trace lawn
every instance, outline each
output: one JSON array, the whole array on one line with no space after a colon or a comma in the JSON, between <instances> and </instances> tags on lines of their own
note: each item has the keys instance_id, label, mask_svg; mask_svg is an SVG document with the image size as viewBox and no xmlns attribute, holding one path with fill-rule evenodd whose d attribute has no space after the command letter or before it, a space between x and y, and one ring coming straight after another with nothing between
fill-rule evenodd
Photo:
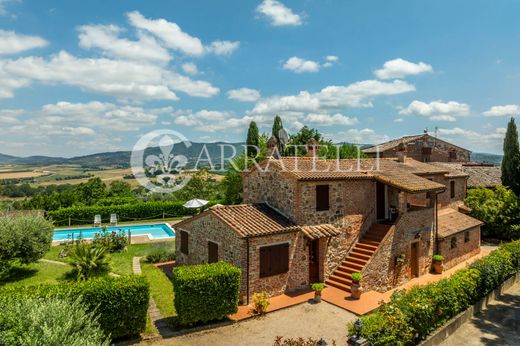
<instances>
[{"instance_id":1,"label":"lawn","mask_svg":"<svg viewBox=\"0 0 520 346\"><path fill-rule=\"evenodd\" d=\"M3 281L0 281L0 286L25 286L45 283L50 284L56 283L63 279L64 274L71 270L70 266L61 265L44 262L37 262L26 265L17 265L12 268L11 275Z\"/></svg>"},{"instance_id":2,"label":"lawn","mask_svg":"<svg viewBox=\"0 0 520 346\"><path fill-rule=\"evenodd\" d=\"M149 263L141 263L142 273L147 279L150 284L150 293L156 304L156 305L160 312L162 317L165 318L176 316L174 304L174 295L172 283L162 270Z\"/></svg>"},{"instance_id":3,"label":"lawn","mask_svg":"<svg viewBox=\"0 0 520 346\"><path fill-rule=\"evenodd\" d=\"M145 256L152 250L157 247L167 246L174 248L175 244L174 240L169 242L165 242L149 244L133 244L128 246L128 250L126 252L118 253L114 253L110 255L111 259L111 272L121 275L132 275L132 258L135 256ZM68 258L59 258L59 253L65 247L61 246L55 246L46 254L44 258L57 261L68 262Z\"/></svg>"}]
</instances>

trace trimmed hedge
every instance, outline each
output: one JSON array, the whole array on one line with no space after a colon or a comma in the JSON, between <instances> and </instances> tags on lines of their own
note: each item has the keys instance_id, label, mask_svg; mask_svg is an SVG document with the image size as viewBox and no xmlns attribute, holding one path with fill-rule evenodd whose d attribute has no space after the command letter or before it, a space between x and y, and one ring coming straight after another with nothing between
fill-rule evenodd
<instances>
[{"instance_id":1,"label":"trimmed hedge","mask_svg":"<svg viewBox=\"0 0 520 346\"><path fill-rule=\"evenodd\" d=\"M187 325L199 322L207 322L213 320L220 320L236 312L238 308L240 281L241 270L230 264L225 262L220 262L209 264L188 266L174 267L172 280L174 289L175 299L175 307L180 324Z\"/></svg>"},{"instance_id":2,"label":"trimmed hedge","mask_svg":"<svg viewBox=\"0 0 520 346\"><path fill-rule=\"evenodd\" d=\"M74 300L82 296L82 304L85 304L87 311L92 312L99 316L99 324L105 334L113 339L128 336L137 335L145 330L149 300L149 286L145 278L140 276L125 276L114 278L100 278L78 283L74 282L65 282L57 284L39 285L33 286L0 288L0 305L19 299L42 298L49 298L53 297Z\"/></svg>"},{"instance_id":3,"label":"trimmed hedge","mask_svg":"<svg viewBox=\"0 0 520 346\"><path fill-rule=\"evenodd\" d=\"M93 206L76 206L68 208L64 208L48 212L48 217L53 220L56 226L66 226L70 217L72 225L76 225L88 223L92 223L94 219L95 215L101 215L102 219L108 222L111 214L117 214L120 221L127 221L136 219L157 218L162 217L163 213L169 217L184 216L196 214L196 209L190 209L183 207L183 203L168 201L153 201L151 202L145 202L129 204L104 206L95 205Z\"/></svg>"},{"instance_id":4,"label":"trimmed hedge","mask_svg":"<svg viewBox=\"0 0 520 346\"><path fill-rule=\"evenodd\" d=\"M468 268L459 270L450 277L428 285L414 287L408 291L403 290L397 291L392 295L391 301L383 305L375 312L361 318L363 323L361 333L373 346L393 344L398 345L414 345L425 339L429 334L455 316L496 288L509 277L520 270L520 240L510 243L501 245L499 249L494 251L489 255L476 261ZM355 335L355 329L351 322L348 326L349 335Z\"/></svg>"}]
</instances>

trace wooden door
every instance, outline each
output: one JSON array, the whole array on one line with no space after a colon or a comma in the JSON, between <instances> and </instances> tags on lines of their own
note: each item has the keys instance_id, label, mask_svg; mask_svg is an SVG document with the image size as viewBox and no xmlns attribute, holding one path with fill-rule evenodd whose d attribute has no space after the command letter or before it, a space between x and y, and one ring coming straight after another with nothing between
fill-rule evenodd
<instances>
[{"instance_id":1,"label":"wooden door","mask_svg":"<svg viewBox=\"0 0 520 346\"><path fill-rule=\"evenodd\" d=\"M376 212L377 216L376 216L378 220L383 220L386 218L385 211L386 213L385 206L386 208L385 197L385 185L381 183L377 182L376 183Z\"/></svg>"},{"instance_id":2,"label":"wooden door","mask_svg":"<svg viewBox=\"0 0 520 346\"><path fill-rule=\"evenodd\" d=\"M309 282L312 284L320 281L319 272L319 240L312 240L309 244Z\"/></svg>"},{"instance_id":3,"label":"wooden door","mask_svg":"<svg viewBox=\"0 0 520 346\"><path fill-rule=\"evenodd\" d=\"M208 241L208 263L213 263L218 262L218 244L210 241Z\"/></svg>"},{"instance_id":4,"label":"wooden door","mask_svg":"<svg viewBox=\"0 0 520 346\"><path fill-rule=\"evenodd\" d=\"M419 276L419 242L415 242L411 244L410 267L410 278L414 278Z\"/></svg>"}]
</instances>

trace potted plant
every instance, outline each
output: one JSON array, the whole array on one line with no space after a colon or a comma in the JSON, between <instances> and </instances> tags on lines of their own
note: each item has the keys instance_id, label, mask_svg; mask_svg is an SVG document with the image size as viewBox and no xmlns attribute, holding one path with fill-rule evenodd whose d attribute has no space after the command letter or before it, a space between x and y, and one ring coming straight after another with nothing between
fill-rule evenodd
<instances>
[{"instance_id":1,"label":"potted plant","mask_svg":"<svg viewBox=\"0 0 520 346\"><path fill-rule=\"evenodd\" d=\"M253 294L253 298L254 312L260 315L267 313L267 309L270 304L269 300L270 296L269 293L265 292L261 292L255 293Z\"/></svg>"},{"instance_id":2,"label":"potted plant","mask_svg":"<svg viewBox=\"0 0 520 346\"><path fill-rule=\"evenodd\" d=\"M433 256L433 268L435 273L437 274L441 274L443 271L443 264L444 258L442 255L438 255L438 254Z\"/></svg>"},{"instance_id":3,"label":"potted plant","mask_svg":"<svg viewBox=\"0 0 520 346\"><path fill-rule=\"evenodd\" d=\"M313 283L311 286L311 287L315 294L314 297L314 301L317 303L321 302L321 293L324 288L325 287L323 283Z\"/></svg>"},{"instance_id":4,"label":"potted plant","mask_svg":"<svg viewBox=\"0 0 520 346\"><path fill-rule=\"evenodd\" d=\"M363 277L361 273L357 272L353 273L352 272L351 278L352 276L351 296L352 299L359 299L361 295L361 291L360 282L361 281Z\"/></svg>"}]
</instances>

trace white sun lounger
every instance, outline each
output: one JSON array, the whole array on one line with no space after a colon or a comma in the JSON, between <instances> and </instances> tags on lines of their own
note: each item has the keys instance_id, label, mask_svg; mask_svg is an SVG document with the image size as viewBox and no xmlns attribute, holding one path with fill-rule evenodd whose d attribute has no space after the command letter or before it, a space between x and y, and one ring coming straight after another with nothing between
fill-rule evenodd
<instances>
[{"instance_id":1,"label":"white sun lounger","mask_svg":"<svg viewBox=\"0 0 520 346\"><path fill-rule=\"evenodd\" d=\"M101 226L101 215L97 214L99 215L95 215L94 221L94 225L95 227L97 226Z\"/></svg>"},{"instance_id":2,"label":"white sun lounger","mask_svg":"<svg viewBox=\"0 0 520 346\"><path fill-rule=\"evenodd\" d=\"M118 219L117 214L111 214L110 219L110 224L115 226L116 224L117 226Z\"/></svg>"}]
</instances>

